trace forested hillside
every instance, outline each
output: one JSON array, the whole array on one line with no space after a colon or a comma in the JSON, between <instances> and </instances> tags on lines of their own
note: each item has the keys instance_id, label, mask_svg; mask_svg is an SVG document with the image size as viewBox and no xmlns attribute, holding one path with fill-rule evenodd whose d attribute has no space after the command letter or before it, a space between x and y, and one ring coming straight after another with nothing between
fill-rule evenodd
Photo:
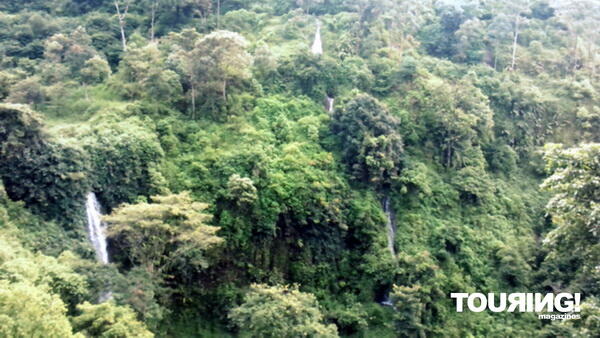
<instances>
[{"instance_id":1,"label":"forested hillside","mask_svg":"<svg viewBox=\"0 0 600 338\"><path fill-rule=\"evenodd\" d=\"M600 43L600 3L595 0L490 0L484 1L352 0L2 0L0 12L0 337L524 337L600 337ZM451 292L581 292L581 320L540 320L536 313L456 312Z\"/></svg>"}]
</instances>

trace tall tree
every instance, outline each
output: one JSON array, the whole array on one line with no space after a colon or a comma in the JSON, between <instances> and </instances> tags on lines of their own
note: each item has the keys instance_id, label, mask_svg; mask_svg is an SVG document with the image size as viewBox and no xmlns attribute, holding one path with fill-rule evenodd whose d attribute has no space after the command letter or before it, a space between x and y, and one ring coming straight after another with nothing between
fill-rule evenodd
<instances>
[{"instance_id":1,"label":"tall tree","mask_svg":"<svg viewBox=\"0 0 600 338\"><path fill-rule=\"evenodd\" d=\"M399 331L404 333L407 337L426 337L425 331L426 327L423 323L424 310L425 305L421 303L422 293L420 284L412 287L394 285L391 297L395 308L395 319L396 325Z\"/></svg>"},{"instance_id":2,"label":"tall tree","mask_svg":"<svg viewBox=\"0 0 600 338\"><path fill-rule=\"evenodd\" d=\"M177 71L181 74L182 82L189 87L188 96L190 97L192 109L192 119L195 119L196 115L196 106L197 92L200 81L202 75L195 71L196 66L196 62L193 56L193 51L197 41L199 40L201 35L194 29L187 28L178 33L171 33L168 37L166 41L171 44L171 52L168 57L168 63Z\"/></svg>"},{"instance_id":3,"label":"tall tree","mask_svg":"<svg viewBox=\"0 0 600 338\"><path fill-rule=\"evenodd\" d=\"M389 184L398 175L400 168L401 155L403 151L403 144L401 136L398 132L399 120L391 114L374 98L366 94L358 94L348 103L344 109L336 112L332 126L332 131L339 137L343 150L344 161L350 166L352 173L356 179L363 180L381 187Z\"/></svg>"},{"instance_id":4,"label":"tall tree","mask_svg":"<svg viewBox=\"0 0 600 338\"><path fill-rule=\"evenodd\" d=\"M440 79L418 80L422 86L411 104L419 106L425 124L429 124L427 138L431 138L439 147L443 164L447 167L462 167L476 159L469 157L481 152L473 151L473 147L478 148L480 142L489 140L492 134L493 120L493 113L489 105L489 101L482 91L471 84L467 77L456 83L449 83Z\"/></svg>"},{"instance_id":5,"label":"tall tree","mask_svg":"<svg viewBox=\"0 0 600 338\"><path fill-rule=\"evenodd\" d=\"M4 337L75 337L72 332L72 328L66 313L66 308L64 304L57 295L47 293L42 287L37 287L24 282L10 284L3 280L0 283L0 335Z\"/></svg>"},{"instance_id":6,"label":"tall tree","mask_svg":"<svg viewBox=\"0 0 600 338\"><path fill-rule=\"evenodd\" d=\"M548 209L552 212L555 223L561 228L558 232L575 227L582 227L594 236L600 236L600 183L598 179L600 175L600 144L585 144L577 148L565 149L559 146L548 146L545 157L548 171L552 174L544 183L543 187L555 193L548 205Z\"/></svg>"},{"instance_id":7,"label":"tall tree","mask_svg":"<svg viewBox=\"0 0 600 338\"><path fill-rule=\"evenodd\" d=\"M155 28L156 16L159 5L160 0L151 0L151 22L150 35L150 39L153 43L155 39Z\"/></svg>"},{"instance_id":8,"label":"tall tree","mask_svg":"<svg viewBox=\"0 0 600 338\"><path fill-rule=\"evenodd\" d=\"M246 295L243 304L231 310L229 317L241 330L243 334L247 334L254 337L279 337L283 338L302 337L338 337L336 326L332 324L328 325L323 323L323 316L320 310L319 305L314 295L299 291L297 287L281 286L269 286L261 284L254 284Z\"/></svg>"},{"instance_id":9,"label":"tall tree","mask_svg":"<svg viewBox=\"0 0 600 338\"><path fill-rule=\"evenodd\" d=\"M127 51L127 42L125 28L126 24L126 20L129 10L131 0L124 0L124 4L120 4L120 0L115 0L114 3L116 10L121 36L122 45L123 51Z\"/></svg>"},{"instance_id":10,"label":"tall tree","mask_svg":"<svg viewBox=\"0 0 600 338\"><path fill-rule=\"evenodd\" d=\"M180 97L182 90L178 74L167 68L164 58L156 43L151 43L143 47L137 48L131 48L125 55L119 65L119 71L114 79L112 83L125 97L132 98L142 98L156 102L171 102L175 101Z\"/></svg>"},{"instance_id":11,"label":"tall tree","mask_svg":"<svg viewBox=\"0 0 600 338\"><path fill-rule=\"evenodd\" d=\"M531 4L530 0L516 0L512 1L500 1L491 3L492 8L489 10L493 13L497 13L494 17L491 27L502 27L507 30L510 30L511 46L510 66L507 66L509 70L514 71L517 65L517 53L519 38L522 30L527 24L529 20L527 16Z\"/></svg>"},{"instance_id":12,"label":"tall tree","mask_svg":"<svg viewBox=\"0 0 600 338\"><path fill-rule=\"evenodd\" d=\"M139 321L136 317L136 313L128 307L118 306L111 301L100 304L94 305L87 302L79 305L78 309L81 313L72 320L74 328L76 331L90 337L127 337L150 338L155 336L145 328L144 324Z\"/></svg>"},{"instance_id":13,"label":"tall tree","mask_svg":"<svg viewBox=\"0 0 600 338\"><path fill-rule=\"evenodd\" d=\"M414 36L428 21L432 20L435 14L433 5L427 1L413 0L406 0L402 1L396 2L392 4L390 9L383 14L384 18L391 21L391 29L398 31L400 34L403 41L410 36Z\"/></svg>"},{"instance_id":14,"label":"tall tree","mask_svg":"<svg viewBox=\"0 0 600 338\"><path fill-rule=\"evenodd\" d=\"M153 196L150 203L125 204L114 210L110 215L105 218L109 225L109 235L118 241L122 242L131 262L142 265L149 272L159 275L167 269L172 267L175 261L184 258L191 266L206 267L209 263L206 257L206 252L223 242L223 239L217 236L218 227L206 225L211 216L203 212L209 206L203 203L195 202L188 192L183 193L160 196Z\"/></svg>"},{"instance_id":15,"label":"tall tree","mask_svg":"<svg viewBox=\"0 0 600 338\"><path fill-rule=\"evenodd\" d=\"M557 11L557 15L561 23L567 26L571 34L571 46L568 59L571 73L586 65L591 76L595 76L597 64L596 58L598 53L597 44L600 39L600 33L597 27L597 23L600 19L600 4L594 1L569 0L556 3Z\"/></svg>"},{"instance_id":16,"label":"tall tree","mask_svg":"<svg viewBox=\"0 0 600 338\"><path fill-rule=\"evenodd\" d=\"M600 291L597 281L599 276L597 264L600 258L600 179L600 144L584 144L575 148L566 149L559 145L550 145L546 147L545 157L547 169L551 176L544 181L542 187L551 191L554 195L548 203L547 208L556 227L546 236L545 243L550 252L546 260L546 264L569 264L569 270L559 272L566 276L562 276L561 280L570 281L571 285L589 293L594 293Z\"/></svg>"},{"instance_id":17,"label":"tall tree","mask_svg":"<svg viewBox=\"0 0 600 338\"><path fill-rule=\"evenodd\" d=\"M250 78L251 74L250 69L252 62L252 56L246 51L248 43L244 37L237 33L219 30L207 35L198 40L190 55L191 58L196 61L193 65L194 78L199 79L205 93L210 97L210 92L220 92L223 102L227 102L227 88L232 85L239 84L242 80Z\"/></svg>"}]
</instances>

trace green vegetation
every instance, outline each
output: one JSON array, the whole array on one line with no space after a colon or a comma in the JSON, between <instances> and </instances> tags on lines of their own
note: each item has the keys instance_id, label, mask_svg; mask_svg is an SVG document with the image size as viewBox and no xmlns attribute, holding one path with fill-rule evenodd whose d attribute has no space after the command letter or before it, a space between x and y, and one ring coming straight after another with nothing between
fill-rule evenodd
<instances>
[{"instance_id":1,"label":"green vegetation","mask_svg":"<svg viewBox=\"0 0 600 338\"><path fill-rule=\"evenodd\" d=\"M0 2L0 337L221 337L233 335L253 337L489 337L595 337L600 335L600 144L600 33L597 1L419 1L415 0L231 1L28 0ZM581 292L581 320L541 321L535 313L456 312L451 292ZM86 195L92 191L99 198L107 227L109 264L97 263L86 225ZM320 26L323 54L310 53L316 28Z\"/></svg>"},{"instance_id":2,"label":"green vegetation","mask_svg":"<svg viewBox=\"0 0 600 338\"><path fill-rule=\"evenodd\" d=\"M123 246L122 250L127 253L129 259L133 264L143 266L147 271L160 273L166 268L172 265L172 261L189 260L190 265L208 266L208 264L202 252L222 242L222 238L215 235L219 228L206 225L209 215L201 213L208 205L192 201L188 193L182 193L177 195L157 196L152 197L153 203L141 203L133 205L123 205L113 211L111 215L105 218L109 225L109 236L115 238Z\"/></svg>"},{"instance_id":3,"label":"green vegetation","mask_svg":"<svg viewBox=\"0 0 600 338\"><path fill-rule=\"evenodd\" d=\"M323 318L314 295L301 292L294 287L290 288L286 286L271 287L264 285L251 285L250 290L245 297L244 304L231 310L229 316L234 323L240 328L242 333L249 336L268 337L301 337L305 336L330 337L338 337L335 325L331 324L327 326L321 323Z\"/></svg>"}]
</instances>

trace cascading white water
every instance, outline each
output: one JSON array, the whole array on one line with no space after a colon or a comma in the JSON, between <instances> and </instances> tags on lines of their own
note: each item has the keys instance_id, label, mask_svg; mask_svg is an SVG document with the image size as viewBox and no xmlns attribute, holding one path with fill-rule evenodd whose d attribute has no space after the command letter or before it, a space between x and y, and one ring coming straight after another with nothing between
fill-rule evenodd
<instances>
[{"instance_id":1,"label":"cascading white water","mask_svg":"<svg viewBox=\"0 0 600 338\"><path fill-rule=\"evenodd\" d=\"M313 44L312 45L311 52L315 55L319 55L323 54L320 31L320 23L317 23L317 27Z\"/></svg>"},{"instance_id":2,"label":"cascading white water","mask_svg":"<svg viewBox=\"0 0 600 338\"><path fill-rule=\"evenodd\" d=\"M101 221L101 212L100 205L94 193L90 192L87 196L86 203L86 210L88 225L88 232L90 240L96 253L97 258L101 263L105 264L109 263L109 260L107 248L107 244L105 232L106 228L105 224Z\"/></svg>"},{"instance_id":3,"label":"cascading white water","mask_svg":"<svg viewBox=\"0 0 600 338\"><path fill-rule=\"evenodd\" d=\"M388 292L384 297L384 299L379 303L384 306L394 307L394 305L391 300Z\"/></svg>"},{"instance_id":4,"label":"cascading white water","mask_svg":"<svg viewBox=\"0 0 600 338\"><path fill-rule=\"evenodd\" d=\"M395 259L396 256L394 246L395 239L396 233L396 228L394 222L394 216L393 211L390 206L390 201L389 196L385 196L382 202L384 212L385 212L387 220L386 222L387 236L388 244L388 248Z\"/></svg>"},{"instance_id":5,"label":"cascading white water","mask_svg":"<svg viewBox=\"0 0 600 338\"><path fill-rule=\"evenodd\" d=\"M396 258L395 250L394 246L396 233L395 217L393 209L391 208L389 196L386 195L382 200L382 205L384 212L386 215L386 232L387 236L388 248L393 258ZM380 302L381 306L388 306L394 308L394 305L390 297L390 290L387 290Z\"/></svg>"},{"instance_id":6,"label":"cascading white water","mask_svg":"<svg viewBox=\"0 0 600 338\"><path fill-rule=\"evenodd\" d=\"M107 249L106 232L106 225L101 219L101 206L94 193L90 192L87 196L86 201L86 210L88 225L88 232L90 241L95 251L97 259L103 264L109 264L109 258ZM102 291L99 297L99 304L112 298L112 291Z\"/></svg>"},{"instance_id":7,"label":"cascading white water","mask_svg":"<svg viewBox=\"0 0 600 338\"><path fill-rule=\"evenodd\" d=\"M326 108L327 112L332 113L334 108L334 98L327 96L326 99Z\"/></svg>"}]
</instances>

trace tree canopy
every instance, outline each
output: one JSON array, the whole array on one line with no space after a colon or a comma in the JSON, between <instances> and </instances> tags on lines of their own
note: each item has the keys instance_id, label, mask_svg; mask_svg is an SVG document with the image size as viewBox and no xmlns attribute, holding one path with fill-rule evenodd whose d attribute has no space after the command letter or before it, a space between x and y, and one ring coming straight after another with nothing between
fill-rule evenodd
<instances>
[{"instance_id":1,"label":"tree canopy","mask_svg":"<svg viewBox=\"0 0 600 338\"><path fill-rule=\"evenodd\" d=\"M271 286L256 284L250 286L250 291L246 294L244 302L238 307L231 310L229 316L240 329L242 334L247 334L254 337L296 337L300 336L317 337L338 337L335 325L326 325L322 324L323 316L320 311L318 303L314 295L301 292L296 287L284 286Z\"/></svg>"},{"instance_id":2,"label":"tree canopy","mask_svg":"<svg viewBox=\"0 0 600 338\"><path fill-rule=\"evenodd\" d=\"M490 0L486 1L292 0L29 0L0 2L0 336L223 337L234 335L257 337L538 336L543 337L598 336L599 262L600 57L600 5L593 0ZM511 293L581 293L581 320L551 321L538 318L536 313L456 312L452 292ZM97 262L97 252L108 253L109 263ZM318 38L322 51L314 54L311 47Z\"/></svg>"}]
</instances>

